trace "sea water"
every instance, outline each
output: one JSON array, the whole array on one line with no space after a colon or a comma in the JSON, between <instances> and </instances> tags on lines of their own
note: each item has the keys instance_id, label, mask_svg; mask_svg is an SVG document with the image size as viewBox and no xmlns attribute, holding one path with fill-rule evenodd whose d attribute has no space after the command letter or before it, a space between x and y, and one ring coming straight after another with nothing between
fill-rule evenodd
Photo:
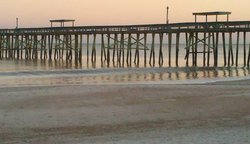
<instances>
[{"instance_id":1,"label":"sea water","mask_svg":"<svg viewBox=\"0 0 250 144\"><path fill-rule=\"evenodd\" d=\"M172 67L168 66L167 49L168 45L163 45L164 62L163 66L158 66L157 63L158 59L159 45L156 44L156 65L152 68L148 63L148 58L146 66L144 63L143 51L140 52L140 62L139 66L132 63L131 67L125 64L121 65L112 62L112 58L109 67L105 64L101 63L100 50L100 44L97 48L97 59L95 63L87 62L86 50L83 50L83 58L82 64L71 62L67 62L63 60L42 61L40 60L0 60L0 87L38 86L51 86L74 85L119 84L179 84L202 83L225 80L249 79L250 72L248 68L243 68L243 53L242 46L240 47L239 56L239 67L224 67L222 50L219 51L219 67L212 67L213 61L210 61L211 67L201 67L203 59L201 53L198 57L198 67L186 67L185 55L185 45L180 45L179 67L175 67L175 45L172 45ZM150 55L148 51L146 55ZM199 46L201 49L202 45Z\"/></svg>"}]
</instances>

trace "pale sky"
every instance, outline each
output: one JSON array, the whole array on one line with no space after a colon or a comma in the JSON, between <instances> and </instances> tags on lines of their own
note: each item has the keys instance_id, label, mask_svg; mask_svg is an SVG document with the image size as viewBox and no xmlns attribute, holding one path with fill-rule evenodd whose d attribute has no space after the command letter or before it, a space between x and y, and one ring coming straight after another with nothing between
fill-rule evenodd
<instances>
[{"instance_id":1,"label":"pale sky","mask_svg":"<svg viewBox=\"0 0 250 144\"><path fill-rule=\"evenodd\" d=\"M50 26L49 19L76 19L76 25L84 26L85 25L104 25L127 24L142 24L165 23L166 19L166 6L170 6L170 22L180 22L193 21L192 12L209 11L231 11L232 13L231 20L250 20L250 0L0 0L0 17L1 19L0 28L14 28L16 17L19 17L19 27L41 27ZM224 17L220 18L224 20Z\"/></svg>"}]
</instances>

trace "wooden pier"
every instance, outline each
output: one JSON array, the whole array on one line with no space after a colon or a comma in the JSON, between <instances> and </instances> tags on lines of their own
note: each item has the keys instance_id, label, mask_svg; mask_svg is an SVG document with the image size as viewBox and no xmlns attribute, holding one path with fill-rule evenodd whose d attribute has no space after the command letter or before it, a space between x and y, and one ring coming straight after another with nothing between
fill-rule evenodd
<instances>
[{"instance_id":1,"label":"wooden pier","mask_svg":"<svg viewBox=\"0 0 250 144\"><path fill-rule=\"evenodd\" d=\"M4 59L49 60L57 60L74 61L81 64L84 61L95 63L97 60L97 54L100 49L101 55L101 63L105 62L108 66L112 62L116 62L122 64L132 65L133 62L137 66L142 60L145 65L153 66L157 65L162 66L166 62L169 67L173 66L172 58L175 57L175 66L179 66L179 58L185 58L186 66L200 66L197 61L202 61L202 66L206 67L211 66L218 66L218 61L223 58L224 66L239 66L239 60L243 62L243 67L249 67L250 61L250 46L247 42L247 35L250 31L250 21L228 21L228 16L226 21L217 21L219 15L229 15L229 13L215 12L209 13L194 13L196 21L189 23L155 24L147 25L101 26L75 26L65 27L63 22L61 27L30 28L0 29L0 59ZM206 18L210 15L216 15L216 22L197 22L197 16L202 15L206 16ZM243 57L239 57L240 41L243 41ZM180 47L180 42L181 36L185 38L185 47ZM185 48L185 57L180 57L179 52L181 48ZM159 39L159 49L156 54L155 48L156 43ZM168 45L167 50L163 50L163 46L164 40ZM87 59L83 59L83 54L86 50ZM218 54L218 50L223 50L223 55ZM101 49L96 48L97 43L101 45ZM233 45L234 37L236 37L236 45ZM198 45L203 44L202 50ZM203 59L197 58L199 54ZM219 46L219 42L222 42L222 46ZM172 43L175 43L175 47L173 47ZM151 46L148 46L149 42Z\"/></svg>"}]
</instances>

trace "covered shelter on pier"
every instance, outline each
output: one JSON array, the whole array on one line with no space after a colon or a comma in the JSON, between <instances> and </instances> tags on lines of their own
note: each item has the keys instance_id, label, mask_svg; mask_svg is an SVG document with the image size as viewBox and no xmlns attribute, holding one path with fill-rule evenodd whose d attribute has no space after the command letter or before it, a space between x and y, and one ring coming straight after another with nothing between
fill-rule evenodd
<instances>
[{"instance_id":1,"label":"covered shelter on pier","mask_svg":"<svg viewBox=\"0 0 250 144\"><path fill-rule=\"evenodd\" d=\"M217 11L213 12L197 12L192 14L195 16L195 22L197 22L197 16L205 16L206 18L206 22L208 22L208 16L215 16L216 20L217 23L218 21L218 16L221 15L226 15L227 16L227 20L226 20L228 23L229 19L229 15L231 15L231 12L220 11Z\"/></svg>"},{"instance_id":2,"label":"covered shelter on pier","mask_svg":"<svg viewBox=\"0 0 250 144\"><path fill-rule=\"evenodd\" d=\"M52 27L53 27L53 23L60 23L60 26L63 27L64 27L66 22L68 22L72 23L72 27L74 27L75 20L73 19L57 19L55 20L50 20L51 26Z\"/></svg>"}]
</instances>

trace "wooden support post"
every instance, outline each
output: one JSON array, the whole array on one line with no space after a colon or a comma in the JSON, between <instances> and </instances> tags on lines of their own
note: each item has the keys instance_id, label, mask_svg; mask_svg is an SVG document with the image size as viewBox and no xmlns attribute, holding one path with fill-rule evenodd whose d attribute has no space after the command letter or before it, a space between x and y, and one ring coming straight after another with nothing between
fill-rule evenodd
<instances>
[{"instance_id":1,"label":"wooden support post","mask_svg":"<svg viewBox=\"0 0 250 144\"><path fill-rule=\"evenodd\" d=\"M28 59L31 60L32 56L32 48L34 41L34 37L32 35L29 40L29 46Z\"/></svg>"},{"instance_id":2,"label":"wooden support post","mask_svg":"<svg viewBox=\"0 0 250 144\"><path fill-rule=\"evenodd\" d=\"M215 65L216 51L216 42L215 33L213 31L212 36L212 42L213 54L214 60L213 58L214 62L214 67Z\"/></svg>"},{"instance_id":3,"label":"wooden support post","mask_svg":"<svg viewBox=\"0 0 250 144\"><path fill-rule=\"evenodd\" d=\"M75 62L77 65L79 58L78 59L79 54L79 39L78 41L79 37L76 33L75 38L75 46L74 44L75 52Z\"/></svg>"},{"instance_id":4,"label":"wooden support post","mask_svg":"<svg viewBox=\"0 0 250 144\"><path fill-rule=\"evenodd\" d=\"M37 43L38 39L37 41L37 35L34 35L34 39L32 40L34 40L32 49L33 49L32 55L32 59L33 59L37 60L38 58L38 48Z\"/></svg>"},{"instance_id":5,"label":"wooden support post","mask_svg":"<svg viewBox=\"0 0 250 144\"><path fill-rule=\"evenodd\" d=\"M10 37L8 34L6 37L6 44L5 48L6 46L5 51L5 58L8 59L9 59L9 55L10 45Z\"/></svg>"},{"instance_id":6,"label":"wooden support post","mask_svg":"<svg viewBox=\"0 0 250 144\"><path fill-rule=\"evenodd\" d=\"M229 43L228 56L228 65L230 68L231 64L231 56L232 42L232 32L230 32L229 35Z\"/></svg>"},{"instance_id":7,"label":"wooden support post","mask_svg":"<svg viewBox=\"0 0 250 144\"><path fill-rule=\"evenodd\" d=\"M119 59L119 63L121 63L121 57L122 59L122 64L124 64L124 35L122 32L120 39L120 48Z\"/></svg>"},{"instance_id":8,"label":"wooden support post","mask_svg":"<svg viewBox=\"0 0 250 144\"><path fill-rule=\"evenodd\" d=\"M206 32L204 32L204 40L203 53L203 67L207 66L206 65L206 44L207 46L206 41L207 37L206 36Z\"/></svg>"},{"instance_id":9,"label":"wooden support post","mask_svg":"<svg viewBox=\"0 0 250 144\"><path fill-rule=\"evenodd\" d=\"M69 59L69 47L70 49L69 44L69 35L66 34L65 36L65 40L66 46L65 44L66 48L65 46L66 50L66 61L70 60Z\"/></svg>"},{"instance_id":10,"label":"wooden support post","mask_svg":"<svg viewBox=\"0 0 250 144\"><path fill-rule=\"evenodd\" d=\"M87 63L89 63L89 34L87 34Z\"/></svg>"},{"instance_id":11,"label":"wooden support post","mask_svg":"<svg viewBox=\"0 0 250 144\"><path fill-rule=\"evenodd\" d=\"M105 48L104 35L105 34L101 34L101 62L103 62L103 61L104 52Z\"/></svg>"},{"instance_id":12,"label":"wooden support post","mask_svg":"<svg viewBox=\"0 0 250 144\"><path fill-rule=\"evenodd\" d=\"M151 67L153 65L153 67L155 64L155 49L154 51L155 43L155 33L152 33L152 42L151 46L150 59L149 63ZM153 64L152 65L152 62L153 60Z\"/></svg>"},{"instance_id":13,"label":"wooden support post","mask_svg":"<svg viewBox=\"0 0 250 144\"><path fill-rule=\"evenodd\" d=\"M107 52L107 62L109 66L110 60L110 34L108 34L107 37L108 37L108 41Z\"/></svg>"},{"instance_id":14,"label":"wooden support post","mask_svg":"<svg viewBox=\"0 0 250 144\"><path fill-rule=\"evenodd\" d=\"M241 33L237 32L237 38L236 51L236 67L238 67L238 62L239 48L239 38L240 34Z\"/></svg>"},{"instance_id":15,"label":"wooden support post","mask_svg":"<svg viewBox=\"0 0 250 144\"><path fill-rule=\"evenodd\" d=\"M14 56L14 35L12 35L11 38L11 44L10 42L11 47L10 54L10 58L13 59L14 58L13 54Z\"/></svg>"},{"instance_id":16,"label":"wooden support post","mask_svg":"<svg viewBox=\"0 0 250 144\"><path fill-rule=\"evenodd\" d=\"M162 49L163 45L163 33L160 33L159 36L160 43L159 54L159 59L158 63L160 67L162 66L164 61L163 58L163 53Z\"/></svg>"},{"instance_id":17,"label":"wooden support post","mask_svg":"<svg viewBox=\"0 0 250 144\"><path fill-rule=\"evenodd\" d=\"M41 45L40 56L40 60L44 59L43 58L44 46L44 35L42 35L41 38Z\"/></svg>"},{"instance_id":18,"label":"wooden support post","mask_svg":"<svg viewBox=\"0 0 250 144\"><path fill-rule=\"evenodd\" d=\"M218 64L218 48L219 38L219 34L220 33L216 32L216 44L214 50L215 50L214 55L214 59L215 57L214 62L214 64L217 68Z\"/></svg>"},{"instance_id":19,"label":"wooden support post","mask_svg":"<svg viewBox=\"0 0 250 144\"><path fill-rule=\"evenodd\" d=\"M54 59L55 61L58 57L58 35L55 35L55 46L54 55Z\"/></svg>"},{"instance_id":20,"label":"wooden support post","mask_svg":"<svg viewBox=\"0 0 250 144\"><path fill-rule=\"evenodd\" d=\"M180 37L180 33L177 33L176 36L176 67L180 66L179 65L179 47Z\"/></svg>"},{"instance_id":21,"label":"wooden support post","mask_svg":"<svg viewBox=\"0 0 250 144\"><path fill-rule=\"evenodd\" d=\"M73 52L71 51L73 51L73 47L72 44L73 46L72 42L73 40L72 39L72 35L69 35L69 48L70 46L69 53L69 60L72 60L73 56Z\"/></svg>"},{"instance_id":22,"label":"wooden support post","mask_svg":"<svg viewBox=\"0 0 250 144\"><path fill-rule=\"evenodd\" d=\"M249 44L248 56L247 65L249 69L250 66L250 44Z\"/></svg>"},{"instance_id":23,"label":"wooden support post","mask_svg":"<svg viewBox=\"0 0 250 144\"><path fill-rule=\"evenodd\" d=\"M139 53L140 39L140 35L138 32L136 42L136 47L134 61L134 63L137 67L139 64Z\"/></svg>"},{"instance_id":24,"label":"wooden support post","mask_svg":"<svg viewBox=\"0 0 250 144\"><path fill-rule=\"evenodd\" d=\"M47 35L44 35L44 60L47 59Z\"/></svg>"},{"instance_id":25,"label":"wooden support post","mask_svg":"<svg viewBox=\"0 0 250 144\"><path fill-rule=\"evenodd\" d=\"M187 32L186 34L185 32L186 46L186 54L185 58L186 60L186 66L189 66L189 58L190 44L190 39Z\"/></svg>"},{"instance_id":26,"label":"wooden support post","mask_svg":"<svg viewBox=\"0 0 250 144\"><path fill-rule=\"evenodd\" d=\"M20 47L19 43L20 45L19 39L19 35L16 35L15 40L15 49L17 53L17 58L19 61L20 57Z\"/></svg>"},{"instance_id":27,"label":"wooden support post","mask_svg":"<svg viewBox=\"0 0 250 144\"><path fill-rule=\"evenodd\" d=\"M169 33L168 36L168 55L169 53L168 57L169 67L171 67L171 60L172 56L171 58L172 48L172 33Z\"/></svg>"},{"instance_id":28,"label":"wooden support post","mask_svg":"<svg viewBox=\"0 0 250 144\"><path fill-rule=\"evenodd\" d=\"M246 65L246 32L243 32L243 43L244 45L243 56L244 68Z\"/></svg>"},{"instance_id":29,"label":"wooden support post","mask_svg":"<svg viewBox=\"0 0 250 144\"><path fill-rule=\"evenodd\" d=\"M227 65L226 56L226 45L225 34L223 31L222 35L223 49L224 65L225 67Z\"/></svg>"},{"instance_id":30,"label":"wooden support post","mask_svg":"<svg viewBox=\"0 0 250 144\"><path fill-rule=\"evenodd\" d=\"M195 44L194 37L195 39L194 34L195 33L192 33L190 34L191 42L192 56L192 66L195 66Z\"/></svg>"},{"instance_id":31,"label":"wooden support post","mask_svg":"<svg viewBox=\"0 0 250 144\"><path fill-rule=\"evenodd\" d=\"M193 51L195 51L194 55L195 53L194 60L194 66L197 66L197 62L198 52L198 44L199 34L197 31L195 34L195 50Z\"/></svg>"},{"instance_id":32,"label":"wooden support post","mask_svg":"<svg viewBox=\"0 0 250 144\"><path fill-rule=\"evenodd\" d=\"M117 34L114 34L113 43L113 47L112 48L113 52L112 59L113 65L115 61L114 62L115 55L116 45L116 41L117 43L116 38Z\"/></svg>"},{"instance_id":33,"label":"wooden support post","mask_svg":"<svg viewBox=\"0 0 250 144\"><path fill-rule=\"evenodd\" d=\"M233 43L231 41L231 46L230 50L231 56L231 61L233 67L234 64L234 58L233 47Z\"/></svg>"},{"instance_id":34,"label":"wooden support post","mask_svg":"<svg viewBox=\"0 0 250 144\"><path fill-rule=\"evenodd\" d=\"M82 39L83 41L82 35L81 33L80 37L79 46L79 61L81 65L82 61L82 57L83 53L82 51L83 47Z\"/></svg>"},{"instance_id":35,"label":"wooden support post","mask_svg":"<svg viewBox=\"0 0 250 144\"><path fill-rule=\"evenodd\" d=\"M27 61L28 57L28 45L29 45L28 41L28 37L29 36L25 35L25 58Z\"/></svg>"},{"instance_id":36,"label":"wooden support post","mask_svg":"<svg viewBox=\"0 0 250 144\"><path fill-rule=\"evenodd\" d=\"M0 36L0 59L2 59L2 43L3 45L2 41L3 41L1 34Z\"/></svg>"},{"instance_id":37,"label":"wooden support post","mask_svg":"<svg viewBox=\"0 0 250 144\"><path fill-rule=\"evenodd\" d=\"M96 61L96 35L95 33L93 39L92 52L92 62L95 63Z\"/></svg>"},{"instance_id":38,"label":"wooden support post","mask_svg":"<svg viewBox=\"0 0 250 144\"><path fill-rule=\"evenodd\" d=\"M131 34L128 34L128 42L127 55L127 65L131 66Z\"/></svg>"},{"instance_id":39,"label":"wooden support post","mask_svg":"<svg viewBox=\"0 0 250 144\"><path fill-rule=\"evenodd\" d=\"M116 33L114 36L113 50L113 55L112 60L114 64L115 61L115 55L117 47L118 39L118 35Z\"/></svg>"},{"instance_id":40,"label":"wooden support post","mask_svg":"<svg viewBox=\"0 0 250 144\"><path fill-rule=\"evenodd\" d=\"M210 64L210 56L211 42L211 34L209 31L208 36L208 45L207 58L207 65L209 68Z\"/></svg>"},{"instance_id":41,"label":"wooden support post","mask_svg":"<svg viewBox=\"0 0 250 144\"><path fill-rule=\"evenodd\" d=\"M147 65L147 33L144 33L144 67L148 66Z\"/></svg>"},{"instance_id":42,"label":"wooden support post","mask_svg":"<svg viewBox=\"0 0 250 144\"><path fill-rule=\"evenodd\" d=\"M20 41L21 47L21 59L23 59L23 55L24 47L24 35L21 35L21 43Z\"/></svg>"},{"instance_id":43,"label":"wooden support post","mask_svg":"<svg viewBox=\"0 0 250 144\"><path fill-rule=\"evenodd\" d=\"M49 60L52 60L53 44L54 46L53 42L54 44L54 39L55 35L52 35L48 36L52 38L49 38L50 42L49 53Z\"/></svg>"}]
</instances>

